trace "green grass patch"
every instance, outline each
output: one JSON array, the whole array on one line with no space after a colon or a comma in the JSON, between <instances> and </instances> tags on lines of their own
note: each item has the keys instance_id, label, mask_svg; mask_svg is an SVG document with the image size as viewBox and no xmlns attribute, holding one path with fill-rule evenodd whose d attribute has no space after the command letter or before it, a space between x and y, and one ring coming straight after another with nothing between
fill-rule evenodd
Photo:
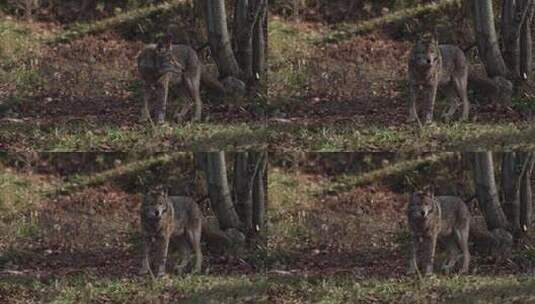
<instances>
[{"instance_id":1,"label":"green grass patch","mask_svg":"<svg viewBox=\"0 0 535 304\"><path fill-rule=\"evenodd\" d=\"M384 26L394 24L403 24L408 20L412 20L422 16L435 15L453 6L457 7L461 4L459 0L442 0L435 3L420 5L396 11L383 16L360 22L352 23L340 23L336 25L336 29L327 33L315 42L320 43L327 43L340 42L349 39L354 35L365 34Z\"/></svg>"},{"instance_id":2,"label":"green grass patch","mask_svg":"<svg viewBox=\"0 0 535 304\"><path fill-rule=\"evenodd\" d=\"M28 209L43 198L47 192L54 188L54 185L44 181L36 176L30 175L20 175L8 168L4 168L0 170L0 218L11 216L21 210Z\"/></svg>"},{"instance_id":3,"label":"green grass patch","mask_svg":"<svg viewBox=\"0 0 535 304\"><path fill-rule=\"evenodd\" d=\"M196 124L188 124L181 126L166 125L158 126L154 129L149 126L141 125L129 128L111 125L105 126L82 122L77 122L76 124L46 127L36 125L8 124L3 126L5 133L0 135L1 141L7 143L15 141L16 145L10 148L16 150L25 147L48 151L71 151L75 150L92 151L124 151L128 150L143 151L164 151L180 149L197 150L206 150L247 149L262 148L267 144L266 140L267 130L265 124L249 124L245 123L229 124L206 123Z\"/></svg>"},{"instance_id":4,"label":"green grass patch","mask_svg":"<svg viewBox=\"0 0 535 304\"><path fill-rule=\"evenodd\" d=\"M276 19L271 19L268 27L269 33L269 43L270 51L268 55L269 69L268 74L270 91L279 92L283 88L287 95L293 95L303 93L308 83L308 73L309 59L313 50L309 44L320 36L320 33L300 29L297 24L292 24Z\"/></svg>"},{"instance_id":5,"label":"green grass patch","mask_svg":"<svg viewBox=\"0 0 535 304\"><path fill-rule=\"evenodd\" d=\"M8 67L18 62L32 57L32 55L38 52L41 44L44 40L53 36L53 34L39 29L35 26L24 23L6 19L2 19L0 22L0 39L2 40L2 44L0 44L0 58L2 59L1 66L4 67Z\"/></svg>"},{"instance_id":6,"label":"green grass patch","mask_svg":"<svg viewBox=\"0 0 535 304\"><path fill-rule=\"evenodd\" d=\"M61 185L59 189L54 189L62 193L67 193L81 189L101 185L110 180L126 175L135 176L142 172L146 172L151 167L158 165L163 165L168 164L173 161L180 158L187 157L187 152L173 152L175 153L158 155L137 161L130 162L112 169L88 175L79 175L77 174L69 177L66 182ZM47 194L52 195L56 193L56 191L52 191Z\"/></svg>"},{"instance_id":7,"label":"green grass patch","mask_svg":"<svg viewBox=\"0 0 535 304\"><path fill-rule=\"evenodd\" d=\"M164 2L161 4L138 8L119 14L115 16L94 22L83 22L75 23L66 30L60 33L48 42L54 43L70 41L88 34L94 34L108 30L127 24L134 24L140 20L146 18L156 15L159 15L172 12L174 10L187 4L185 0L173 0Z\"/></svg>"},{"instance_id":8,"label":"green grass patch","mask_svg":"<svg viewBox=\"0 0 535 304\"><path fill-rule=\"evenodd\" d=\"M268 214L269 218L269 222L276 223L269 228L270 238L268 242L268 247L270 251L267 264L284 261L290 263L288 259L292 258L290 253L294 246L299 246L304 244L305 239L309 236L310 232L303 222L305 221L304 214L295 209L304 211L310 202L314 202L313 196L317 193L321 192L328 185L316 180L312 182L300 176L300 172L288 171L278 168L271 168L269 174L269 183L268 192L270 204L270 208ZM277 246L285 246L283 249Z\"/></svg>"},{"instance_id":9,"label":"green grass patch","mask_svg":"<svg viewBox=\"0 0 535 304\"><path fill-rule=\"evenodd\" d=\"M54 35L44 30L39 29L36 25L32 25L1 18L0 23L0 41L3 41L0 45L0 83L5 83L14 84L17 90L22 91L30 90L42 83L40 76L35 68L38 64L38 60L43 41Z\"/></svg>"},{"instance_id":10,"label":"green grass patch","mask_svg":"<svg viewBox=\"0 0 535 304\"><path fill-rule=\"evenodd\" d=\"M167 151L175 149L201 150L256 149L268 147L278 151L310 151L325 152L355 150L380 151L448 151L455 150L470 151L514 149L533 149L535 145L533 141L535 134L535 128L528 124L513 123L501 124L466 123L438 124L427 126L422 129L410 125L397 127L369 126L365 127L347 123L343 123L326 126L291 124L254 124L250 123L222 124L213 123L187 124L182 126L164 125L153 130L150 126L139 125L128 129L111 125L105 126L82 122L76 124L48 127L28 124L8 123L3 125L4 132L0 136L0 141L4 143L9 150L38 149L46 151L70 151L75 150L94 151L98 150L115 151L131 150L138 151Z\"/></svg>"},{"instance_id":11,"label":"green grass patch","mask_svg":"<svg viewBox=\"0 0 535 304\"><path fill-rule=\"evenodd\" d=\"M370 126L366 127L349 124L342 124L323 126L284 125L270 128L273 135L272 142L280 142L279 148L286 150L300 150L325 152L356 150L379 151L446 151L450 150L475 151L490 149L498 150L509 149L532 149L535 145L531 139L535 136L535 128L527 124L514 123L500 124L464 123L443 124L439 123L420 129L409 125L398 127Z\"/></svg>"},{"instance_id":12,"label":"green grass patch","mask_svg":"<svg viewBox=\"0 0 535 304\"><path fill-rule=\"evenodd\" d=\"M414 174L421 174L418 169L422 167L437 163L445 160L454 156L454 154L449 152L443 153L436 153L426 157L407 160L393 163L389 163L385 167L361 174L345 174L337 175L330 185L328 191L335 193L349 191L354 188L377 182L382 182L388 178L396 177L411 178L407 176Z\"/></svg>"},{"instance_id":13,"label":"green grass patch","mask_svg":"<svg viewBox=\"0 0 535 304\"><path fill-rule=\"evenodd\" d=\"M267 281L265 277L259 276L226 276L204 275L177 277L171 277L153 282L149 280L119 279L108 279L85 274L81 274L44 283L36 279L21 280L17 278L8 278L0 282L0 294L8 295L6 299L14 301L18 299L31 299L44 303L93 303L105 301L107 303L253 303L267 303Z\"/></svg>"},{"instance_id":14,"label":"green grass patch","mask_svg":"<svg viewBox=\"0 0 535 304\"><path fill-rule=\"evenodd\" d=\"M531 303L535 297L535 279L527 276L475 276L442 276L426 278L421 281L409 278L399 279L358 279L352 276L333 276L320 278L316 277L310 278L275 278L271 280L270 293L276 294L279 300L277 303L326 303L330 304L341 303L489 303Z\"/></svg>"}]
</instances>

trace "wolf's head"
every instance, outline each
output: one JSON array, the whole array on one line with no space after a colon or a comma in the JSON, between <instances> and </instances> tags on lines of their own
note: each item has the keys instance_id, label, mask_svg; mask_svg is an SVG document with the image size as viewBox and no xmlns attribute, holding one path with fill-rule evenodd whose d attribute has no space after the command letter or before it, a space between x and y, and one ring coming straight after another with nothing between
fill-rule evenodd
<instances>
[{"instance_id":1,"label":"wolf's head","mask_svg":"<svg viewBox=\"0 0 535 304\"><path fill-rule=\"evenodd\" d=\"M409 208L412 217L417 219L426 220L437 212L436 208L435 199L433 191L431 187L427 187L420 191L413 192L411 198Z\"/></svg>"},{"instance_id":2,"label":"wolf's head","mask_svg":"<svg viewBox=\"0 0 535 304\"><path fill-rule=\"evenodd\" d=\"M419 37L414 47L412 52L411 63L416 69L422 71L426 71L430 70L440 64L441 55L439 49L437 40L432 36L428 35L423 36Z\"/></svg>"},{"instance_id":3,"label":"wolf's head","mask_svg":"<svg viewBox=\"0 0 535 304\"><path fill-rule=\"evenodd\" d=\"M138 59L138 65L142 74L147 73L153 73L159 76L169 73L171 73L181 76L185 68L177 59L173 53L172 37L168 34L165 38L160 40L156 45L152 45L145 49L140 55Z\"/></svg>"},{"instance_id":4,"label":"wolf's head","mask_svg":"<svg viewBox=\"0 0 535 304\"><path fill-rule=\"evenodd\" d=\"M169 206L167 189L163 185L158 185L148 190L144 197L143 202L143 211L146 217L150 220L155 221L159 221L169 210Z\"/></svg>"}]
</instances>

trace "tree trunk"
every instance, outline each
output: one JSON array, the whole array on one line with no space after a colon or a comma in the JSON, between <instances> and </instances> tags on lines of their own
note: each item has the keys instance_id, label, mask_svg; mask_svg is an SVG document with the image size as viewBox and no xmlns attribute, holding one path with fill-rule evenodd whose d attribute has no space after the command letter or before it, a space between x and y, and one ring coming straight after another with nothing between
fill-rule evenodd
<instances>
[{"instance_id":1,"label":"tree trunk","mask_svg":"<svg viewBox=\"0 0 535 304\"><path fill-rule=\"evenodd\" d=\"M258 26L262 27L263 19L267 4L265 0L236 0L235 17L235 27L234 38L236 49L237 58L244 77L242 79L249 83L253 82L254 72L254 55L253 38L256 34L256 31Z\"/></svg>"},{"instance_id":2,"label":"tree trunk","mask_svg":"<svg viewBox=\"0 0 535 304\"><path fill-rule=\"evenodd\" d=\"M533 70L533 44L531 30L531 26L533 18L535 11L535 6L533 3L529 9L526 19L522 25L520 35L520 50L519 69L520 75L522 80L527 81L532 78Z\"/></svg>"},{"instance_id":3,"label":"tree trunk","mask_svg":"<svg viewBox=\"0 0 535 304\"><path fill-rule=\"evenodd\" d=\"M250 15L251 11L252 1L246 0L237 0L235 9L234 44L236 51L236 58L243 73L243 80L247 81L252 78L253 74L252 68L253 64L252 60L253 58L252 33L254 26L254 16Z\"/></svg>"},{"instance_id":4,"label":"tree trunk","mask_svg":"<svg viewBox=\"0 0 535 304\"><path fill-rule=\"evenodd\" d=\"M533 206L532 197L531 178L533 171L535 163L535 155L532 151L528 153L523 153L522 159L524 164L519 181L519 193L518 197L520 202L520 225L522 228L522 232L526 232L532 221Z\"/></svg>"},{"instance_id":5,"label":"tree trunk","mask_svg":"<svg viewBox=\"0 0 535 304\"><path fill-rule=\"evenodd\" d=\"M514 231L518 231L520 228L520 207L516 192L516 183L517 179L516 166L516 158L514 152L505 152L502 162L502 177L503 205L503 209L506 216L508 220L513 226Z\"/></svg>"},{"instance_id":6,"label":"tree trunk","mask_svg":"<svg viewBox=\"0 0 535 304\"><path fill-rule=\"evenodd\" d=\"M238 228L242 226L233 204L227 178L227 173L224 152L206 152L205 155L206 160L205 167L205 171L207 184L208 194L210 198L212 208L218 219L223 230L230 228Z\"/></svg>"},{"instance_id":7,"label":"tree trunk","mask_svg":"<svg viewBox=\"0 0 535 304\"><path fill-rule=\"evenodd\" d=\"M263 152L242 152L236 154L235 161L235 181L234 186L236 199L237 210L247 232L256 232L257 220L258 198L254 190L256 186L258 175L263 173L265 165L265 157ZM259 211L263 213L263 209ZM261 205L260 208L264 209ZM263 214L260 216L263 218Z\"/></svg>"},{"instance_id":8,"label":"tree trunk","mask_svg":"<svg viewBox=\"0 0 535 304\"><path fill-rule=\"evenodd\" d=\"M253 159L248 152L238 152L235 156L234 185L234 192L237 212L243 224L246 231L251 231L253 228L253 208L252 187L251 174L254 169L255 164L252 163Z\"/></svg>"},{"instance_id":9,"label":"tree trunk","mask_svg":"<svg viewBox=\"0 0 535 304\"><path fill-rule=\"evenodd\" d=\"M266 60L267 37L265 29L267 28L267 9L264 8L260 15L259 20L255 25L253 33L253 64L252 68L253 72L253 78L255 85L259 81L265 84L267 83Z\"/></svg>"},{"instance_id":10,"label":"tree trunk","mask_svg":"<svg viewBox=\"0 0 535 304\"><path fill-rule=\"evenodd\" d=\"M521 79L521 48L521 34L526 27L526 23L531 20L532 0L504 0L502 6L502 29L503 51L503 56L508 67L509 71L511 71L515 79ZM524 43L528 37L524 37ZM524 51L531 51L525 48L524 48Z\"/></svg>"},{"instance_id":11,"label":"tree trunk","mask_svg":"<svg viewBox=\"0 0 535 304\"><path fill-rule=\"evenodd\" d=\"M224 0L201 0L203 1L202 5L205 10L204 15L207 28L209 44L215 61L217 63L222 78L229 76L240 78L242 73L233 52L228 30L225 4Z\"/></svg>"},{"instance_id":12,"label":"tree trunk","mask_svg":"<svg viewBox=\"0 0 535 304\"><path fill-rule=\"evenodd\" d=\"M476 38L478 45L480 56L485 65L487 73L491 78L498 76L506 77L509 73L500 50L494 22L494 16L492 4L492 0L471 0L473 13L472 14L474 21L474 26L476 33Z\"/></svg>"},{"instance_id":13,"label":"tree trunk","mask_svg":"<svg viewBox=\"0 0 535 304\"><path fill-rule=\"evenodd\" d=\"M506 0L502 2L502 30L503 52L504 60L509 70L514 73L515 76L518 76L520 72L519 58L520 50L519 33L520 26L518 23L517 13L518 5L521 0Z\"/></svg>"},{"instance_id":14,"label":"tree trunk","mask_svg":"<svg viewBox=\"0 0 535 304\"><path fill-rule=\"evenodd\" d=\"M267 152L263 152L261 156L261 162L259 166L257 174L255 176L253 184L253 223L256 232L262 233L265 228L264 222L265 224L266 201L267 193L266 189L267 183L267 170L268 156Z\"/></svg>"},{"instance_id":15,"label":"tree trunk","mask_svg":"<svg viewBox=\"0 0 535 304\"><path fill-rule=\"evenodd\" d=\"M473 164L474 168L474 178L476 189L476 193L482 213L485 217L489 230L500 228L507 228L508 224L507 220L500 205L495 181L493 160L491 152L476 152L474 155L474 160Z\"/></svg>"}]
</instances>

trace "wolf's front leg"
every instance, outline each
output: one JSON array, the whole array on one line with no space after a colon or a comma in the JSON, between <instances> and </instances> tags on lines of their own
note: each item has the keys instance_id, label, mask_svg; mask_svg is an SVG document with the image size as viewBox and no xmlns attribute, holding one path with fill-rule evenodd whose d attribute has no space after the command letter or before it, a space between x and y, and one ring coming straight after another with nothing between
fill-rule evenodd
<instances>
[{"instance_id":1,"label":"wolf's front leg","mask_svg":"<svg viewBox=\"0 0 535 304\"><path fill-rule=\"evenodd\" d=\"M429 238L426 238L425 241L426 243L424 244L425 248L426 263L425 274L429 275L433 273L434 259L436 247L437 237L438 236L434 235Z\"/></svg>"},{"instance_id":2,"label":"wolf's front leg","mask_svg":"<svg viewBox=\"0 0 535 304\"><path fill-rule=\"evenodd\" d=\"M146 83L144 83L143 88L143 106L142 108L140 121L142 122L146 122L150 120L149 99L151 98L153 91L152 87Z\"/></svg>"},{"instance_id":3,"label":"wolf's front leg","mask_svg":"<svg viewBox=\"0 0 535 304\"><path fill-rule=\"evenodd\" d=\"M157 106L155 116L156 114L156 121L159 125L165 122L165 119L167 104L169 88L169 74L168 74L161 77L158 82L157 89Z\"/></svg>"},{"instance_id":4,"label":"wolf's front leg","mask_svg":"<svg viewBox=\"0 0 535 304\"><path fill-rule=\"evenodd\" d=\"M409 103L409 115L407 121L408 122L410 123L415 122L418 120L418 115L416 105L418 97L418 89L415 84L410 84L409 87L410 98Z\"/></svg>"},{"instance_id":5,"label":"wolf's front leg","mask_svg":"<svg viewBox=\"0 0 535 304\"><path fill-rule=\"evenodd\" d=\"M157 240L158 244L158 268L157 277L161 277L165 275L166 266L167 260L168 249L169 241L169 237L164 236Z\"/></svg>"},{"instance_id":6,"label":"wolf's front leg","mask_svg":"<svg viewBox=\"0 0 535 304\"><path fill-rule=\"evenodd\" d=\"M200 95L200 79L192 78L190 79L185 79L186 84L189 94L191 101L194 105L194 111L192 119L193 122L198 122L201 120L202 112L202 101Z\"/></svg>"},{"instance_id":7,"label":"wolf's front leg","mask_svg":"<svg viewBox=\"0 0 535 304\"><path fill-rule=\"evenodd\" d=\"M143 241L143 254L141 267L139 273L140 275L144 275L150 272L150 265L149 258L150 248L149 244L150 240L149 238L144 238Z\"/></svg>"},{"instance_id":8,"label":"wolf's front leg","mask_svg":"<svg viewBox=\"0 0 535 304\"><path fill-rule=\"evenodd\" d=\"M410 252L409 263L409 267L407 273L408 274L414 274L417 270L418 265L417 264L417 253L418 243L417 245L418 240L416 236L412 235L411 236Z\"/></svg>"},{"instance_id":9,"label":"wolf's front leg","mask_svg":"<svg viewBox=\"0 0 535 304\"><path fill-rule=\"evenodd\" d=\"M425 86L423 92L422 91L423 111L423 116L424 114L423 123L426 124L431 124L433 120L433 115L438 86L438 84L434 84L427 86Z\"/></svg>"}]
</instances>

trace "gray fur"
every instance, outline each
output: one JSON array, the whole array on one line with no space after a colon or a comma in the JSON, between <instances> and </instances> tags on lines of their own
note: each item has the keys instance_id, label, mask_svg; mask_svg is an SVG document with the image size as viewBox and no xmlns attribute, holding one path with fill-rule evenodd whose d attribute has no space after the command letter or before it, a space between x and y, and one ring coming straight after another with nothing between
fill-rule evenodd
<instances>
[{"instance_id":1,"label":"gray fur","mask_svg":"<svg viewBox=\"0 0 535 304\"><path fill-rule=\"evenodd\" d=\"M170 45L166 46L151 44L145 47L138 57L138 69L143 81L144 99L144 104L141 117L142 120L149 120L151 116L149 108L149 101L155 99L156 103L155 115L157 123L163 123L165 119L168 95L170 85L177 85L181 87L187 97L194 105L193 121L200 121L202 113L202 102L200 96L200 86L202 70L202 65L194 49L186 45ZM182 111L177 110L174 117L177 122L181 122L193 106L189 103L182 107Z\"/></svg>"},{"instance_id":2,"label":"gray fur","mask_svg":"<svg viewBox=\"0 0 535 304\"><path fill-rule=\"evenodd\" d=\"M141 221L143 241L143 259L140 274L153 273L151 269L151 259L158 269L157 276L164 276L170 240L175 241L182 259L181 263L176 265L175 270L181 274L191 261L191 250L195 251L195 263L193 267L193 272L201 272L202 256L200 243L202 226L202 214L198 206L191 198L182 196L170 197L164 192L158 190L147 193L143 201L141 211Z\"/></svg>"},{"instance_id":3,"label":"gray fur","mask_svg":"<svg viewBox=\"0 0 535 304\"><path fill-rule=\"evenodd\" d=\"M414 273L420 264L424 269L424 274L429 274L433 272L433 265L437 241L443 242L449 254L449 258L444 265L444 269L448 274L456 263L459 258L458 251L462 251L463 265L462 263L461 273L467 273L470 261L470 255L468 247L468 241L470 225L470 214L468 208L460 198L452 196L435 196L428 192L414 192L409 203L408 212L408 221L411 232L411 247L409 269L409 273Z\"/></svg>"},{"instance_id":4,"label":"gray fur","mask_svg":"<svg viewBox=\"0 0 535 304\"><path fill-rule=\"evenodd\" d=\"M468 64L465 56L462 50L456 46L452 45L438 45L433 38L429 41L422 40L418 41L411 52L409 63L409 86L410 96L409 121L413 121L418 120L418 116L417 105L422 106L421 111L424 117L423 121L427 124L432 122L435 102L438 88L442 87L451 104L449 109L442 115L447 119L454 115L458 107L458 98L462 103L462 111L461 120L468 120L470 106L467 95L468 73Z\"/></svg>"}]
</instances>

